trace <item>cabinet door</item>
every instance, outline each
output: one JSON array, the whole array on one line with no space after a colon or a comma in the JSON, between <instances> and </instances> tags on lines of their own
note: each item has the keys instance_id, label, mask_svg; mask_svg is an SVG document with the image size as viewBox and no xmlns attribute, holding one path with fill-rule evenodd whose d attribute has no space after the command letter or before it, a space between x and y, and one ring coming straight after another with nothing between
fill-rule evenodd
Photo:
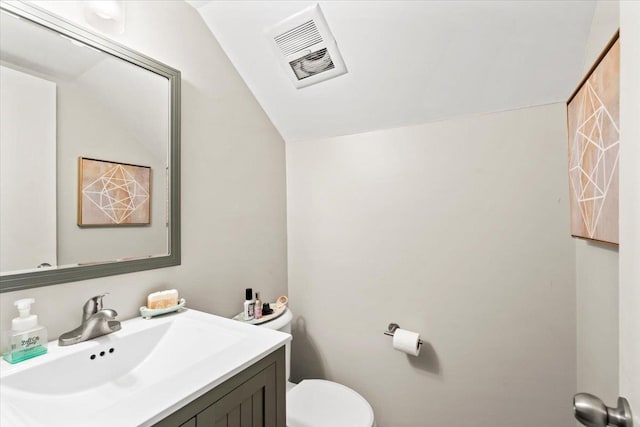
<instances>
[{"instance_id":1,"label":"cabinet door","mask_svg":"<svg viewBox=\"0 0 640 427\"><path fill-rule=\"evenodd\" d=\"M233 390L197 415L197 427L276 427L276 415L277 411L276 402L276 367L274 363Z\"/></svg>"},{"instance_id":2,"label":"cabinet door","mask_svg":"<svg viewBox=\"0 0 640 427\"><path fill-rule=\"evenodd\" d=\"M182 427L196 427L196 417L194 417L189 420L181 425L179 426Z\"/></svg>"}]
</instances>

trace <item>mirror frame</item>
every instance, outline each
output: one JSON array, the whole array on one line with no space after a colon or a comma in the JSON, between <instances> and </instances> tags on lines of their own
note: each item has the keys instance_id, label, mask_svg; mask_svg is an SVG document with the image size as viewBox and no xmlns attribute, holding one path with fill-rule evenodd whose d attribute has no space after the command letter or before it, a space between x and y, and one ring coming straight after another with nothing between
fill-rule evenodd
<instances>
[{"instance_id":1,"label":"mirror frame","mask_svg":"<svg viewBox=\"0 0 640 427\"><path fill-rule=\"evenodd\" d=\"M181 72L175 69L108 39L76 25L36 6L20 2L4 2L0 3L0 9L79 41L111 55L167 78L169 82L170 97L169 172L169 212L168 255L121 261L106 262L91 265L73 266L0 276L0 293L121 274L181 265L180 220L180 128Z\"/></svg>"}]
</instances>

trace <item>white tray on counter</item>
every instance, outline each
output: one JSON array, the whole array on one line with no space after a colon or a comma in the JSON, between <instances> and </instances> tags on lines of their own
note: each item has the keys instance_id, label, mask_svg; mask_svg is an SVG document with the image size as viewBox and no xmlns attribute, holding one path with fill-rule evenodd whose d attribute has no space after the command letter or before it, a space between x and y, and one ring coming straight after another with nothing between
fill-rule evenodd
<instances>
[{"instance_id":1,"label":"white tray on counter","mask_svg":"<svg viewBox=\"0 0 640 427\"><path fill-rule=\"evenodd\" d=\"M233 319L241 322L250 324L257 325L264 323L277 318L283 314L286 310L287 306L285 305L276 308L276 303L269 303L270 307L273 311L273 313L268 315L264 315L259 319L244 320L242 312L233 317Z\"/></svg>"}]
</instances>

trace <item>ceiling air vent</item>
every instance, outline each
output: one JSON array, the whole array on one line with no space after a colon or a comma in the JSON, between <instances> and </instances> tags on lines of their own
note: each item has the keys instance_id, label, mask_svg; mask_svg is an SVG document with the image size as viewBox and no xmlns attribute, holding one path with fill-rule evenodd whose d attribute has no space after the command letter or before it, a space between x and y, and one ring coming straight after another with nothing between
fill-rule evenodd
<instances>
[{"instance_id":1,"label":"ceiling air vent","mask_svg":"<svg viewBox=\"0 0 640 427\"><path fill-rule=\"evenodd\" d=\"M318 5L317 4L288 18L266 31L268 37L277 56L296 88L304 87L345 74L347 70L334 38Z\"/></svg>"}]
</instances>

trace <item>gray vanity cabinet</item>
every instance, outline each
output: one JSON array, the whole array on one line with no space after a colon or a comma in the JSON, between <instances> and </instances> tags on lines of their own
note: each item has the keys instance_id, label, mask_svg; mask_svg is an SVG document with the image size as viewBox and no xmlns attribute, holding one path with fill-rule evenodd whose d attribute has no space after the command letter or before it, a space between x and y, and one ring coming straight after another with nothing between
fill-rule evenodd
<instances>
[{"instance_id":1,"label":"gray vanity cabinet","mask_svg":"<svg viewBox=\"0 0 640 427\"><path fill-rule=\"evenodd\" d=\"M155 427L286 427L285 386L285 355L284 346L277 350L231 378L207 393L173 413L155 425Z\"/></svg>"}]
</instances>

